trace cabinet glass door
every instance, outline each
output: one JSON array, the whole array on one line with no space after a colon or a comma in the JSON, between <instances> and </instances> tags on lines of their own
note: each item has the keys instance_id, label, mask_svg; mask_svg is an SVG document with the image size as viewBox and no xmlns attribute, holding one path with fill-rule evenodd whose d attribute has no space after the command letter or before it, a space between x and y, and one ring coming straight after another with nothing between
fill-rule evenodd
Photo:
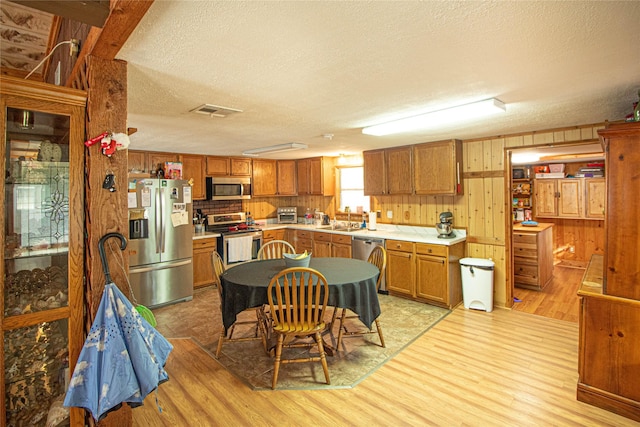
<instances>
[{"instance_id":1,"label":"cabinet glass door","mask_svg":"<svg viewBox=\"0 0 640 427\"><path fill-rule=\"evenodd\" d=\"M6 418L6 425L38 425L44 415L44 421L54 401L64 396L69 364L68 325L69 276L68 272L69 258L70 200L69 157L70 116L8 107L5 112L5 134L4 232L5 236L4 255L4 304L3 311L4 347L4 382Z\"/></svg>"}]
</instances>

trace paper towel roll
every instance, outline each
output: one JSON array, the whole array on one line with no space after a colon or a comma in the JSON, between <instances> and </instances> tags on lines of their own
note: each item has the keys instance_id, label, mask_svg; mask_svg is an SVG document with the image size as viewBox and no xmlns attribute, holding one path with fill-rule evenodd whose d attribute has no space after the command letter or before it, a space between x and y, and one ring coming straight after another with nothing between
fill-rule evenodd
<instances>
[{"instance_id":1,"label":"paper towel roll","mask_svg":"<svg viewBox=\"0 0 640 427\"><path fill-rule=\"evenodd\" d=\"M369 230L376 230L377 213L375 212L369 212L368 227Z\"/></svg>"}]
</instances>

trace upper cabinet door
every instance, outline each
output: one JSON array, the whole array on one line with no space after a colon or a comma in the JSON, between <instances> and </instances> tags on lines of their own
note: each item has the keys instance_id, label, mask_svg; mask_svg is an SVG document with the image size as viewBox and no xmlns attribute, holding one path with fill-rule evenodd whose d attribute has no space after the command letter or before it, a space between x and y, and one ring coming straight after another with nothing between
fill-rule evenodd
<instances>
[{"instance_id":1,"label":"upper cabinet door","mask_svg":"<svg viewBox=\"0 0 640 427\"><path fill-rule=\"evenodd\" d=\"M207 156L206 161L206 174L209 176L230 176L230 159L227 157Z\"/></svg>"},{"instance_id":2,"label":"upper cabinet door","mask_svg":"<svg viewBox=\"0 0 640 427\"><path fill-rule=\"evenodd\" d=\"M363 152L364 187L364 195L384 195L387 193L386 180L385 150L373 150Z\"/></svg>"},{"instance_id":3,"label":"upper cabinet door","mask_svg":"<svg viewBox=\"0 0 640 427\"><path fill-rule=\"evenodd\" d=\"M252 160L245 158L230 158L230 172L231 176L245 176L250 177L252 174Z\"/></svg>"},{"instance_id":4,"label":"upper cabinet door","mask_svg":"<svg viewBox=\"0 0 640 427\"><path fill-rule=\"evenodd\" d=\"M277 194L277 177L276 160L262 159L253 161L253 171L252 188L253 196L272 196Z\"/></svg>"},{"instance_id":5,"label":"upper cabinet door","mask_svg":"<svg viewBox=\"0 0 640 427\"><path fill-rule=\"evenodd\" d=\"M413 194L413 178L412 155L412 150L411 146L404 146L385 150L387 178L387 187L389 195L400 194Z\"/></svg>"},{"instance_id":6,"label":"upper cabinet door","mask_svg":"<svg viewBox=\"0 0 640 427\"><path fill-rule=\"evenodd\" d=\"M296 160L277 160L277 194L282 196L287 195L297 195L296 178Z\"/></svg>"},{"instance_id":7,"label":"upper cabinet door","mask_svg":"<svg viewBox=\"0 0 640 427\"><path fill-rule=\"evenodd\" d=\"M432 142L413 146L414 178L415 194L420 195L457 195L462 194L462 181L460 176L462 169L462 142L458 140L450 140L452 141Z\"/></svg>"},{"instance_id":8,"label":"upper cabinet door","mask_svg":"<svg viewBox=\"0 0 640 427\"><path fill-rule=\"evenodd\" d=\"M181 159L183 166L183 179L188 180L193 180L192 189L192 198L195 200L203 200L206 198L205 181L205 159L203 156L195 155L181 155Z\"/></svg>"}]
</instances>

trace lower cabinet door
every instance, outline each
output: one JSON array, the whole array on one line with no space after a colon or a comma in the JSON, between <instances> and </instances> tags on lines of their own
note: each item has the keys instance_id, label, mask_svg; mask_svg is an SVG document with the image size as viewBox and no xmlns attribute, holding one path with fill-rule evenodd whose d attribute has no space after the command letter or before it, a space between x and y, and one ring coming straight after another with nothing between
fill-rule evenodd
<instances>
[{"instance_id":1,"label":"lower cabinet door","mask_svg":"<svg viewBox=\"0 0 640 427\"><path fill-rule=\"evenodd\" d=\"M387 253L387 289L391 291L413 297L415 280L415 266L412 253L388 250Z\"/></svg>"},{"instance_id":2,"label":"lower cabinet door","mask_svg":"<svg viewBox=\"0 0 640 427\"><path fill-rule=\"evenodd\" d=\"M419 298L424 298L445 304L448 304L448 291L447 268L446 258L426 255L416 255L416 268L417 286L416 293Z\"/></svg>"}]
</instances>

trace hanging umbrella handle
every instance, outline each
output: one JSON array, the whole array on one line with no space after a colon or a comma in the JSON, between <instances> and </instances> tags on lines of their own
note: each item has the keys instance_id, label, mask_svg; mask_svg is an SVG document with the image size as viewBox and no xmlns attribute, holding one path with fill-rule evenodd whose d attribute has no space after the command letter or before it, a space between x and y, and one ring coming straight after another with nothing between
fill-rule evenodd
<instances>
[{"instance_id":1,"label":"hanging umbrella handle","mask_svg":"<svg viewBox=\"0 0 640 427\"><path fill-rule=\"evenodd\" d=\"M106 280L106 283L110 283L112 282L104 248L104 242L108 239L112 237L117 237L120 241L120 249L123 250L127 247L127 240L122 234L115 232L105 234L99 241L98 246L99 252L102 265Z\"/></svg>"}]
</instances>

